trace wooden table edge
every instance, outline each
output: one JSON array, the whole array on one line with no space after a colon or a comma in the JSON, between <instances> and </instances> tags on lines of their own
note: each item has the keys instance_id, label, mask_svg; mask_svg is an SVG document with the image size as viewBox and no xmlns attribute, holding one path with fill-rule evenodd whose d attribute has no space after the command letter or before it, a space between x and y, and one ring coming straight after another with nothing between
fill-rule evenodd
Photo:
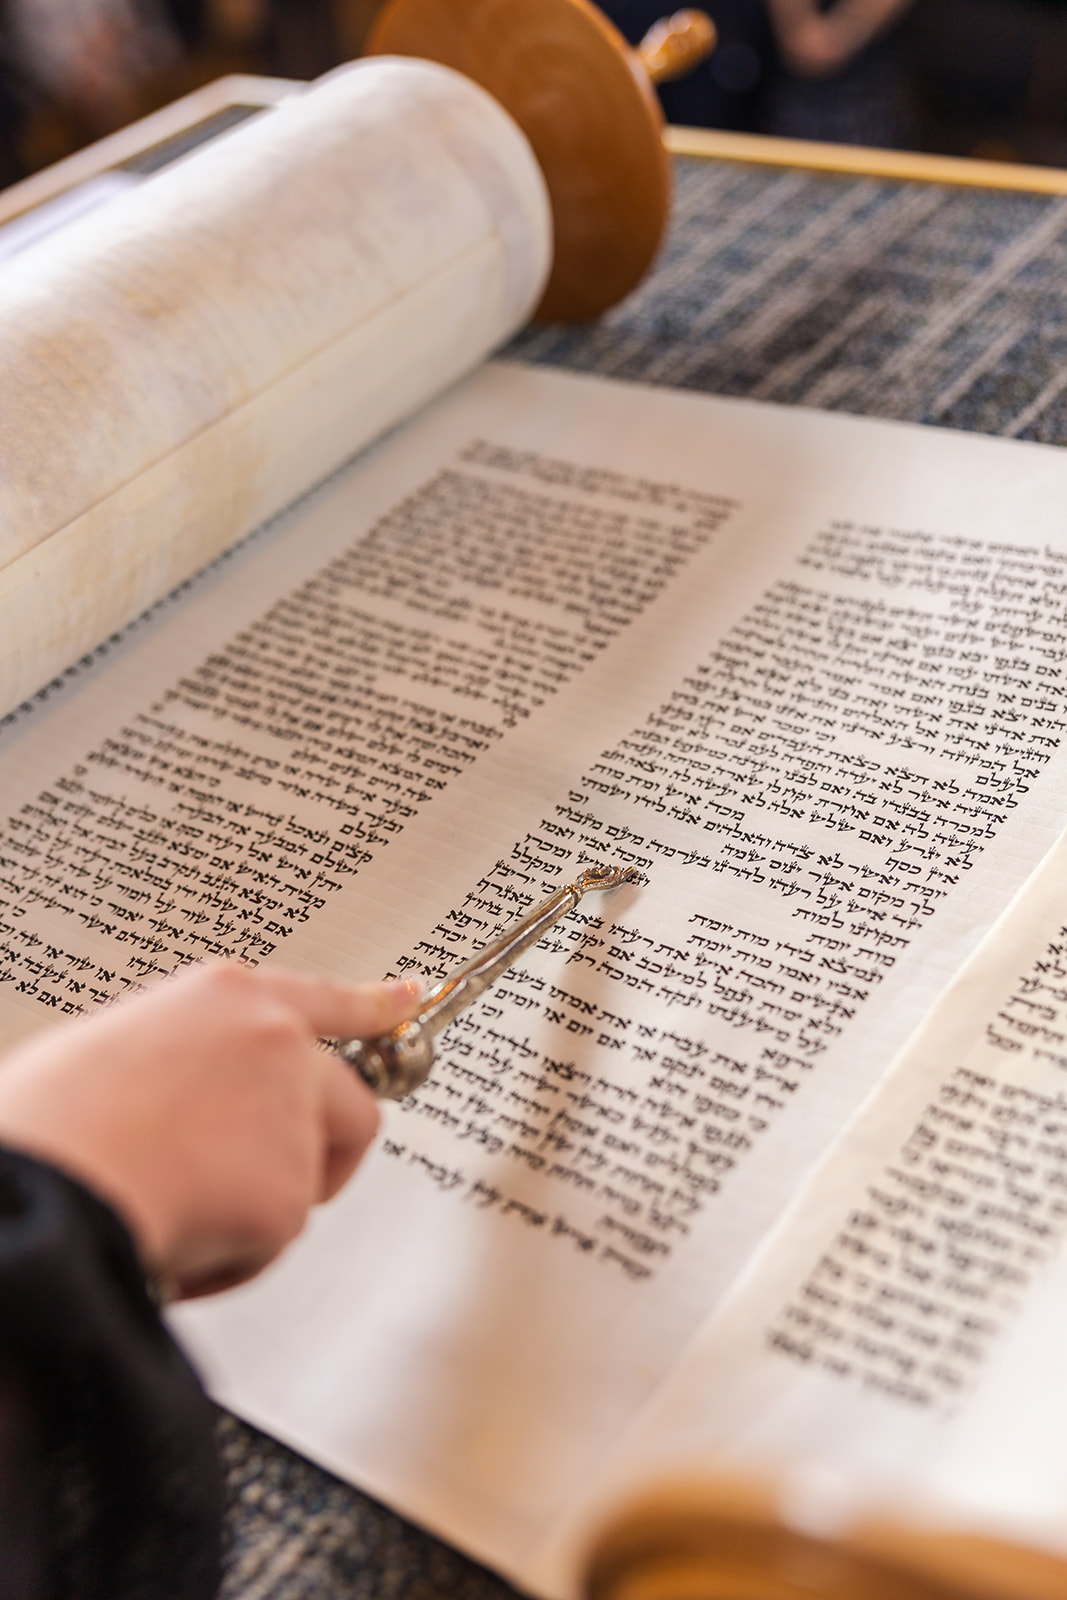
<instances>
[{"instance_id":1,"label":"wooden table edge","mask_svg":"<svg viewBox=\"0 0 1067 1600\"><path fill-rule=\"evenodd\" d=\"M671 154L852 175L1047 194L1067 194L1067 170L1003 162L801 140L712 129L669 126L664 130L664 143Z\"/></svg>"}]
</instances>

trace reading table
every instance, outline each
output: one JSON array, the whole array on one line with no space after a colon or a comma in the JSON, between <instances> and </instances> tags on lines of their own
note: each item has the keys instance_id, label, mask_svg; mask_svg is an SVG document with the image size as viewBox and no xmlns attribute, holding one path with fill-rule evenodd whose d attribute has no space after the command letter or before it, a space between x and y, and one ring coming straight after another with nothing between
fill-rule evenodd
<instances>
[{"instance_id":1,"label":"reading table","mask_svg":"<svg viewBox=\"0 0 1067 1600\"><path fill-rule=\"evenodd\" d=\"M675 159L676 197L671 232L653 275L623 304L590 326L528 329L505 352L512 358L625 379L1056 443L1067 439L1067 173L672 129L666 137ZM232 1494L229 1529L227 1600L300 1600L306 1596L418 1596L420 1600L502 1600L510 1586L234 1418L221 1416L219 1428ZM76 206L71 186L111 181L117 168L127 181L285 95L291 85L231 78L0 196L0 256L6 220L32 227L33 208Z\"/></svg>"}]
</instances>

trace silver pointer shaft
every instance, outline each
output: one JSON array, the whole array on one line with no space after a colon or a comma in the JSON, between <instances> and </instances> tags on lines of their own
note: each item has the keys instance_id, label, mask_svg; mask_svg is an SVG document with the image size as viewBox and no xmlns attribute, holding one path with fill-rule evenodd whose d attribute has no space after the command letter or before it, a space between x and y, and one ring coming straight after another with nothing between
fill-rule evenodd
<instances>
[{"instance_id":1,"label":"silver pointer shaft","mask_svg":"<svg viewBox=\"0 0 1067 1600\"><path fill-rule=\"evenodd\" d=\"M340 1056L354 1068L379 1098L402 1099L425 1083L434 1062L434 1037L499 978L523 952L536 943L549 928L573 910L588 891L609 891L639 878L635 868L597 867L582 872L573 884L565 885L510 927L504 934L460 968L428 990L419 1013L386 1034L369 1040L349 1040L339 1045Z\"/></svg>"}]
</instances>

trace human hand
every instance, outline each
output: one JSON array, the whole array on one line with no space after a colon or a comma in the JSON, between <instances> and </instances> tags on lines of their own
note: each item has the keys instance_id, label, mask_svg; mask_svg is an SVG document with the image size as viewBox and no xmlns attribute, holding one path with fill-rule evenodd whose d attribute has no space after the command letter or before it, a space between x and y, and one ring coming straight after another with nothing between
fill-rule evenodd
<instances>
[{"instance_id":1,"label":"human hand","mask_svg":"<svg viewBox=\"0 0 1067 1600\"><path fill-rule=\"evenodd\" d=\"M831 76L842 68L875 37L907 10L914 0L839 0L827 11L821 10L815 0L770 0L770 12L780 53L786 65L800 76L818 78Z\"/></svg>"},{"instance_id":2,"label":"human hand","mask_svg":"<svg viewBox=\"0 0 1067 1600\"><path fill-rule=\"evenodd\" d=\"M799 17L789 30L782 33L779 39L780 54L791 71L802 77L821 78L831 76L843 66L850 52L850 43L842 37L839 27L818 12L809 16Z\"/></svg>"},{"instance_id":3,"label":"human hand","mask_svg":"<svg viewBox=\"0 0 1067 1600\"><path fill-rule=\"evenodd\" d=\"M253 1276L301 1231L311 1206L332 1197L351 1175L378 1128L378 1104L350 1068L315 1045L318 1036L365 1037L387 1031L414 1011L420 986L410 982L353 986L281 970L219 963L188 970L129 1001L44 1032L20 1046L0 1063L0 1139L61 1167L113 1205L131 1229L145 1266L183 1297L231 1286Z\"/></svg>"}]
</instances>

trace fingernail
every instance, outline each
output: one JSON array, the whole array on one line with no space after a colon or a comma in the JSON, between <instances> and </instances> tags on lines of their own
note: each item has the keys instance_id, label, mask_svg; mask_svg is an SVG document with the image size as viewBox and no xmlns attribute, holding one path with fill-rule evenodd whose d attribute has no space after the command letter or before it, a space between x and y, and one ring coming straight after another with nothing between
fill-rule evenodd
<instances>
[{"instance_id":1,"label":"fingernail","mask_svg":"<svg viewBox=\"0 0 1067 1600\"><path fill-rule=\"evenodd\" d=\"M423 980L414 978L392 980L386 987L388 991L396 996L412 1000L420 998L424 989Z\"/></svg>"}]
</instances>

